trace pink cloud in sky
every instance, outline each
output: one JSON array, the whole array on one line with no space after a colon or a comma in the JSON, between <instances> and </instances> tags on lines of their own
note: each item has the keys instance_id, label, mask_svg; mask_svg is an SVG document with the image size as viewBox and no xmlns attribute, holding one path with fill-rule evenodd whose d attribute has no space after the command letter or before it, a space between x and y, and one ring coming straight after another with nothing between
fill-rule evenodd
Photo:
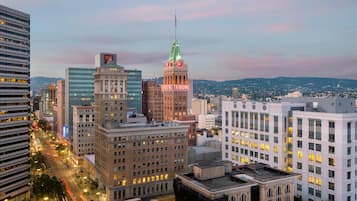
<instances>
[{"instance_id":1,"label":"pink cloud in sky","mask_svg":"<svg viewBox=\"0 0 357 201\"><path fill-rule=\"evenodd\" d=\"M225 70L238 78L257 77L266 77L289 76L306 76L329 77L336 77L357 79L357 55L345 56L325 56L311 57L305 56L289 58L290 57L276 56L248 57L234 55L228 57L225 63ZM233 80L233 77L229 78Z\"/></svg>"},{"instance_id":2,"label":"pink cloud in sky","mask_svg":"<svg viewBox=\"0 0 357 201\"><path fill-rule=\"evenodd\" d=\"M269 33L286 33L295 31L301 27L296 24L290 23L282 23L278 24L273 24L264 28L263 31Z\"/></svg>"},{"instance_id":3,"label":"pink cloud in sky","mask_svg":"<svg viewBox=\"0 0 357 201\"><path fill-rule=\"evenodd\" d=\"M144 22L173 20L174 10L176 9L180 20L193 20L213 17L230 16L237 16L243 14L262 14L269 12L281 10L291 6L291 0L278 0L264 1L252 0L248 1L242 0L197 0L193 1L189 0L184 0L180 1L176 1L158 4L153 3L149 4L142 4L135 7L124 8L120 6L107 10L99 14L97 20L108 23L129 22Z\"/></svg>"}]
</instances>

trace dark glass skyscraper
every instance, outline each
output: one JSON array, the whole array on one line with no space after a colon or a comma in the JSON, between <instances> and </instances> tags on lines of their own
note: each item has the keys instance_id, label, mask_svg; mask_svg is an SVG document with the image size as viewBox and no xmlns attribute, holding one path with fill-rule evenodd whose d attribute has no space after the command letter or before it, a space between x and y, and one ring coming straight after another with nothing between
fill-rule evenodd
<instances>
[{"instance_id":1,"label":"dark glass skyscraper","mask_svg":"<svg viewBox=\"0 0 357 201\"><path fill-rule=\"evenodd\" d=\"M128 74L127 81L127 94L128 92L127 101L127 107L128 109L135 108L138 113L142 113L142 71L138 70L126 70L124 71Z\"/></svg>"},{"instance_id":2,"label":"dark glass skyscraper","mask_svg":"<svg viewBox=\"0 0 357 201\"><path fill-rule=\"evenodd\" d=\"M30 138L29 134L30 100L29 96L30 92L30 15L4 6L0 5L0 200L29 200L30 157L29 150L29 142Z\"/></svg>"},{"instance_id":3,"label":"dark glass skyscraper","mask_svg":"<svg viewBox=\"0 0 357 201\"><path fill-rule=\"evenodd\" d=\"M65 80L65 124L64 133L66 138L71 138L73 121L73 110L72 105L91 105L94 101L94 77L93 73L95 72L95 68L75 68L71 67L66 69ZM66 132L67 129L70 132Z\"/></svg>"}]
</instances>

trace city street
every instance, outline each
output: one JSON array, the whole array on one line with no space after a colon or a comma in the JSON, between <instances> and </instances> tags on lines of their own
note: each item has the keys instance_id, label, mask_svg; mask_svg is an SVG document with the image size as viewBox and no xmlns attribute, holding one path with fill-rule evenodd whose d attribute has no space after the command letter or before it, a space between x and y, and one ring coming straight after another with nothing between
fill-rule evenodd
<instances>
[{"instance_id":1,"label":"city street","mask_svg":"<svg viewBox=\"0 0 357 201\"><path fill-rule=\"evenodd\" d=\"M55 144L51 144L49 139L45 136L41 135L40 133L35 134L36 139L40 139L41 146L43 155L47 158L46 165L47 163L48 168L45 173L51 176L55 176L63 182L65 186L67 193L72 201L88 201L91 199L86 199L83 194L83 190L78 187L75 182L75 178L76 168L70 162L66 162L67 158L63 156L59 156L55 146Z\"/></svg>"}]
</instances>

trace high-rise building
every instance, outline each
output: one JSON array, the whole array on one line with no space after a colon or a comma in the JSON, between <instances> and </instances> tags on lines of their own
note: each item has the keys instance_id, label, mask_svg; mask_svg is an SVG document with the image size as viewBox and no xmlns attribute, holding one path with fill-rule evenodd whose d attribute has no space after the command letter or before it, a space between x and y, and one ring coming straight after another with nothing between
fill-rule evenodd
<instances>
[{"instance_id":1,"label":"high-rise building","mask_svg":"<svg viewBox=\"0 0 357 201\"><path fill-rule=\"evenodd\" d=\"M133 109L134 107L136 111L136 112L140 114L142 113L142 71L138 70L130 70L126 69L125 71L127 74L127 108Z\"/></svg>"},{"instance_id":2,"label":"high-rise building","mask_svg":"<svg viewBox=\"0 0 357 201\"><path fill-rule=\"evenodd\" d=\"M41 114L46 116L49 115L53 115L54 111L54 108L56 104L56 85L54 84L49 84L49 85L41 89L40 92L41 99L40 100L40 108Z\"/></svg>"},{"instance_id":3,"label":"high-rise building","mask_svg":"<svg viewBox=\"0 0 357 201\"><path fill-rule=\"evenodd\" d=\"M297 181L295 194L303 200L353 200L357 190L352 187L357 180L353 175L356 173L357 167L355 163L357 140L357 114L354 99L342 98L288 98L276 103L262 103L250 101L227 101L223 103L223 122L222 157L239 165L254 162L260 162L292 172L301 174Z\"/></svg>"},{"instance_id":4,"label":"high-rise building","mask_svg":"<svg viewBox=\"0 0 357 201\"><path fill-rule=\"evenodd\" d=\"M56 108L56 113L57 135L58 137L62 137L63 135L63 129L65 118L65 96L65 81L63 80L59 80L58 79L57 84L56 101L57 99Z\"/></svg>"},{"instance_id":5,"label":"high-rise building","mask_svg":"<svg viewBox=\"0 0 357 201\"><path fill-rule=\"evenodd\" d=\"M95 72L95 68L75 68L71 67L66 69L65 74L65 118L64 137L71 139L72 137L73 116L73 112L72 105L89 105L93 104L94 100L94 77L93 73Z\"/></svg>"},{"instance_id":6,"label":"high-rise building","mask_svg":"<svg viewBox=\"0 0 357 201\"><path fill-rule=\"evenodd\" d=\"M94 107L92 106L73 106L73 140L72 144L73 148L73 153L78 157L78 161L82 161L81 157L87 154L93 154L94 152Z\"/></svg>"},{"instance_id":7,"label":"high-rise building","mask_svg":"<svg viewBox=\"0 0 357 201\"><path fill-rule=\"evenodd\" d=\"M0 188L0 200L29 200L30 164L29 143L30 137L29 133L30 103L30 15L4 6L0 5L0 68L1 72L0 83L0 100L1 108L0 116L1 120L0 125Z\"/></svg>"},{"instance_id":8,"label":"high-rise building","mask_svg":"<svg viewBox=\"0 0 357 201\"><path fill-rule=\"evenodd\" d=\"M162 87L163 97L163 107L164 121L169 121L176 120L183 116L187 115L187 111L188 105L187 100L189 88L189 84L187 66L184 62L181 54L180 45L176 39L172 46L169 59L165 66L164 71L164 78Z\"/></svg>"},{"instance_id":9,"label":"high-rise building","mask_svg":"<svg viewBox=\"0 0 357 201\"><path fill-rule=\"evenodd\" d=\"M143 114L147 117L148 122L152 122L153 121L158 122L162 122L163 120L163 97L160 85L158 84L154 81L143 81L143 92L142 96L143 96L142 106L143 110Z\"/></svg>"},{"instance_id":10,"label":"high-rise building","mask_svg":"<svg viewBox=\"0 0 357 201\"><path fill-rule=\"evenodd\" d=\"M203 114L207 114L207 100L205 99L192 99L192 114L197 116Z\"/></svg>"},{"instance_id":11,"label":"high-rise building","mask_svg":"<svg viewBox=\"0 0 357 201\"><path fill-rule=\"evenodd\" d=\"M116 55L108 53L101 53L96 56L96 65L98 65L94 74L95 84L95 88L94 92L95 98L95 118L98 125L105 126L107 124L122 123L126 123L127 113L127 74L122 66L117 65L116 60Z\"/></svg>"}]
</instances>

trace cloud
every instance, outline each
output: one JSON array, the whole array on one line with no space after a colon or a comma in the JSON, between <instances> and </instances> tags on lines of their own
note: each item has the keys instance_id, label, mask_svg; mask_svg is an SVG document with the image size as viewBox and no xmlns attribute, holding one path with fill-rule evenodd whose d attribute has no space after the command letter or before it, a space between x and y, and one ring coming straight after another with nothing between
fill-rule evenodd
<instances>
[{"instance_id":1,"label":"cloud","mask_svg":"<svg viewBox=\"0 0 357 201\"><path fill-rule=\"evenodd\" d=\"M303 56L291 58L280 56L246 57L242 56L233 55L228 57L225 63L225 70L235 76L240 78L255 77L266 77L289 76L306 76L329 77L335 77L357 79L357 55L345 56L321 56L315 57L307 56Z\"/></svg>"},{"instance_id":2,"label":"cloud","mask_svg":"<svg viewBox=\"0 0 357 201\"><path fill-rule=\"evenodd\" d=\"M279 24L273 24L269 26L263 28L263 31L267 33L287 33L292 32L297 30L302 26L296 25L298 24L288 23L281 23Z\"/></svg>"},{"instance_id":3,"label":"cloud","mask_svg":"<svg viewBox=\"0 0 357 201\"><path fill-rule=\"evenodd\" d=\"M215 17L231 16L236 16L248 14L265 14L269 12L285 9L291 5L291 0L278 0L264 1L252 0L248 1L242 0L227 0L223 1L219 0L197 0L193 1L189 0L184 0L180 1L167 1L158 3L142 4L132 7L124 7L121 5L103 11L98 14L97 21L105 23L136 22L148 22L172 20L174 15L174 8L178 11L179 20L190 20L205 19Z\"/></svg>"}]
</instances>

